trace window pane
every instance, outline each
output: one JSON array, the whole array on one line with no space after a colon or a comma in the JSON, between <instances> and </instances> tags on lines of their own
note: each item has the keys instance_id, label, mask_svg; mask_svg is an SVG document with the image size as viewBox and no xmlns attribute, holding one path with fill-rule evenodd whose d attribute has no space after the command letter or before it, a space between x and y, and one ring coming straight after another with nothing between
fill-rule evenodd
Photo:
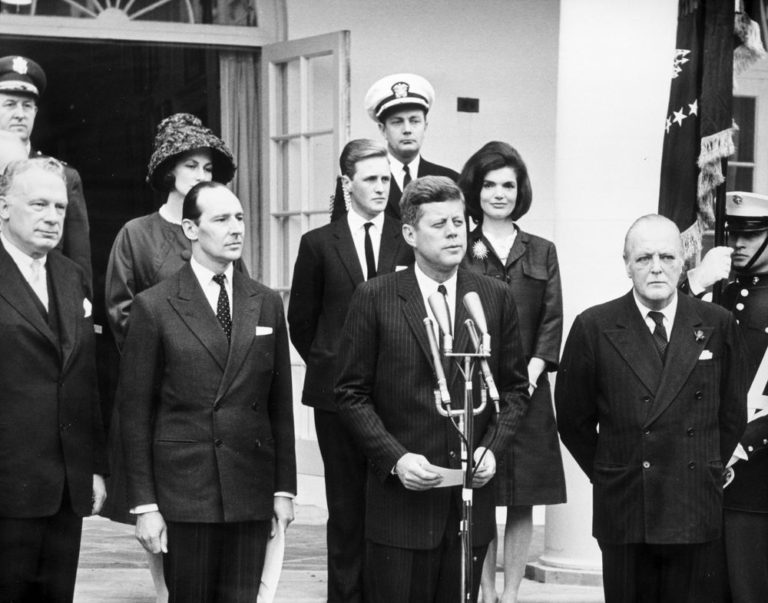
<instances>
[{"instance_id":1,"label":"window pane","mask_svg":"<svg viewBox=\"0 0 768 603\"><path fill-rule=\"evenodd\" d=\"M309 59L309 76L310 120L309 129L314 131L331 129L333 125L334 113L334 86L335 80L333 71L334 67L334 59L332 55L324 55Z\"/></svg>"},{"instance_id":2,"label":"window pane","mask_svg":"<svg viewBox=\"0 0 768 603\"><path fill-rule=\"evenodd\" d=\"M755 111L755 97L734 97L734 120L739 128L735 136L736 150L732 160L743 162L754 162L754 156Z\"/></svg>"},{"instance_id":3,"label":"window pane","mask_svg":"<svg viewBox=\"0 0 768 603\"><path fill-rule=\"evenodd\" d=\"M731 191L742 191L751 192L753 189L753 176L754 168L745 166L736 166L729 163L728 168L726 182L726 190Z\"/></svg>"}]
</instances>

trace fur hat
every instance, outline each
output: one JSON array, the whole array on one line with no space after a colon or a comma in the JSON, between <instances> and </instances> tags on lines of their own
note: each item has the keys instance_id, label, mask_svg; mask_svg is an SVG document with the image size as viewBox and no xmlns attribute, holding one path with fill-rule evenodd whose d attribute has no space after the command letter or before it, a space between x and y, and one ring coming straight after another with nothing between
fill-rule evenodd
<instances>
[{"instance_id":1,"label":"fur hat","mask_svg":"<svg viewBox=\"0 0 768 603\"><path fill-rule=\"evenodd\" d=\"M212 151L213 165L213 180L225 184L233 178L236 168L233 156L226 144L209 129L203 125L200 119L190 113L177 113L162 120L158 126L154 144L154 150L148 166L147 182L156 190L161 191L166 190L163 181L168 171L172 169L179 155L198 149L208 149Z\"/></svg>"}]
</instances>

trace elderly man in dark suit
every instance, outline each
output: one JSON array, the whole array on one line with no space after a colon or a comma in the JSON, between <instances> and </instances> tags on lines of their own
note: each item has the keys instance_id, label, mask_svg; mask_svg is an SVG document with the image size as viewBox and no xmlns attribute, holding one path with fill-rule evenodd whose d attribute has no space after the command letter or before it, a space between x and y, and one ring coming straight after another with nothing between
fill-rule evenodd
<instances>
[{"instance_id":1,"label":"elderly man in dark suit","mask_svg":"<svg viewBox=\"0 0 768 603\"><path fill-rule=\"evenodd\" d=\"M45 90L47 83L46 75L40 65L31 59L13 55L0 58L0 129L17 134L25 146L30 157L43 156L40 152L32 148L30 140L33 130L38 109L38 100ZM77 170L63 163L65 173L68 204L64 225L64 231L56 247L84 269L87 277L90 295L92 274L88 217L81 179Z\"/></svg>"},{"instance_id":2,"label":"elderly man in dark suit","mask_svg":"<svg viewBox=\"0 0 768 603\"><path fill-rule=\"evenodd\" d=\"M390 182L390 175L386 149L379 143L364 138L347 143L340 157L343 191L351 203L346 217L306 233L301 240L294 270L288 314L291 339L307 366L302 399L303 403L314 408L315 425L324 466L326 497L329 515L327 529L328 567L328 602L363 602L363 574L366 459L338 418L333 393L335 364L344 322L353 292L360 283L405 267L413 262L413 252L403 239L399 221L384 214Z\"/></svg>"},{"instance_id":3,"label":"elderly man in dark suit","mask_svg":"<svg viewBox=\"0 0 768 603\"><path fill-rule=\"evenodd\" d=\"M183 201L183 229L192 244L191 262L174 275L135 297L122 359L117 398L123 423L122 432L132 513L137 514L136 536L149 552L165 552L164 569L171 603L236 603L256 600L269 532L292 522L296 479L289 350L282 304L279 295L233 269L233 262L241 257L243 241L243 209L238 199L222 184L204 181L192 188Z\"/></svg>"},{"instance_id":4,"label":"elderly man in dark suit","mask_svg":"<svg viewBox=\"0 0 768 603\"><path fill-rule=\"evenodd\" d=\"M340 414L369 460L366 500L366 594L372 602L435 603L458 600L461 595L460 488L441 487L442 476L429 464L458 469L460 441L454 426L435 409L433 365L424 319L432 314L426 299L441 294L455 335L455 351L469 351L469 336L462 324L469 316L461 301L468 292L477 292L484 307L492 342L492 355L487 361L498 385L502 406L498 416L489 406L475 418L474 436L468 447L479 465L474 477L473 553L474 567L473 598L477 597L480 573L487 545L496 533L493 488L486 486L495 473L495 456L509 444L528 403L526 370L520 342L517 314L510 289L506 285L459 268L466 246L466 228L462 193L454 183L444 177L425 177L411 182L401 201L404 240L415 250L416 266L360 284L353 297L344 328L340 349L336 393ZM454 406L463 406L465 384L454 364L446 377ZM479 392L479 381L475 374L474 388Z\"/></svg>"},{"instance_id":5,"label":"elderly man in dark suit","mask_svg":"<svg viewBox=\"0 0 768 603\"><path fill-rule=\"evenodd\" d=\"M376 123L387 144L392 180L390 184L389 195L386 213L396 219L400 220L400 200L404 189L412 179L427 176L444 176L456 182L459 173L451 169L425 160L420 154L428 124L427 115L434 101L435 94L434 89L428 80L416 74L400 73L387 76L374 83L368 91L365 98L365 107L369 115Z\"/></svg>"},{"instance_id":6,"label":"elderly man in dark suit","mask_svg":"<svg viewBox=\"0 0 768 603\"><path fill-rule=\"evenodd\" d=\"M78 560L82 518L100 510L105 498L106 456L96 386L93 325L86 277L81 268L60 254L50 253L61 237L67 200L63 169L59 161L39 158L11 162L0 180L0 354L4 360L0 364L0 587L0 601L72 601Z\"/></svg>"},{"instance_id":7,"label":"elderly man in dark suit","mask_svg":"<svg viewBox=\"0 0 768 603\"><path fill-rule=\"evenodd\" d=\"M677 293L676 288L683 267L680 233L670 220L654 214L636 220L625 239L624 261L634 289L622 297L590 309L577 317L567 340L556 385L556 403L561 439L593 483L593 533L603 553L603 580L607 603L642 601L692 603L723 601L722 515L723 471L746 425L745 351L735 318L724 309Z\"/></svg>"}]
</instances>

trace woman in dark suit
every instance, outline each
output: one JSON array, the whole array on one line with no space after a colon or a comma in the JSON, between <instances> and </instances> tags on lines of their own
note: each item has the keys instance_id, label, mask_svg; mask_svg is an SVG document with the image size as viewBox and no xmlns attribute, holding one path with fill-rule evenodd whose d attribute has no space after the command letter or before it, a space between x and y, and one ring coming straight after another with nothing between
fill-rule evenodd
<instances>
[{"instance_id":1,"label":"woman in dark suit","mask_svg":"<svg viewBox=\"0 0 768 603\"><path fill-rule=\"evenodd\" d=\"M519 317L520 330L528 371L531 403L512 445L500 459L495 480L497 506L508 507L504 539L504 590L500 600L495 590L496 542L490 544L483 571L482 588L484 603L516 603L518 590L523 576L532 535L532 505L565 503L565 481L547 371L556 371L562 335L562 297L557 256L553 243L520 230L515 221L527 213L532 201L531 185L525 164L516 150L508 144L496 141L486 144L466 162L458 182L465 196L467 212L478 225L469 235L465 267L481 274L506 281L513 291Z\"/></svg>"}]
</instances>

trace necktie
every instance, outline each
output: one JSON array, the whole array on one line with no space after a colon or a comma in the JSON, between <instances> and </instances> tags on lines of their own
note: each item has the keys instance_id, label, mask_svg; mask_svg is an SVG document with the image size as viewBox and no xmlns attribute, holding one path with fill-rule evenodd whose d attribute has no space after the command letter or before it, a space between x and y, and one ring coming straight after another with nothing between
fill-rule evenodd
<instances>
[{"instance_id":1,"label":"necktie","mask_svg":"<svg viewBox=\"0 0 768 603\"><path fill-rule=\"evenodd\" d=\"M364 245L367 273L366 281L376 276L376 265L372 242L370 235L370 229L373 225L372 221L364 224L365 232Z\"/></svg>"},{"instance_id":2,"label":"necktie","mask_svg":"<svg viewBox=\"0 0 768 603\"><path fill-rule=\"evenodd\" d=\"M447 291L446 287L442 284L440 284L437 289L439 293L441 293L445 305L446 311L448 318L448 327L449 331L448 335L452 335L452 327L453 319L451 315L451 311L450 306L448 302L447 295Z\"/></svg>"},{"instance_id":3,"label":"necktie","mask_svg":"<svg viewBox=\"0 0 768 603\"><path fill-rule=\"evenodd\" d=\"M220 286L220 291L217 303L216 315L229 341L231 340L232 321L231 318L229 304L229 300L225 286L226 274L217 274L213 276L213 280Z\"/></svg>"},{"instance_id":4,"label":"necktie","mask_svg":"<svg viewBox=\"0 0 768 603\"><path fill-rule=\"evenodd\" d=\"M665 358L665 351L668 344L668 337L663 321L664 316L661 312L651 311L647 314L654 322L656 326L653 332L653 338L659 354L663 362Z\"/></svg>"},{"instance_id":5,"label":"necktie","mask_svg":"<svg viewBox=\"0 0 768 603\"><path fill-rule=\"evenodd\" d=\"M403 181L403 190L404 190L406 186L410 183L412 179L410 173L408 164L404 164L403 167L404 176Z\"/></svg>"},{"instance_id":6,"label":"necktie","mask_svg":"<svg viewBox=\"0 0 768 603\"><path fill-rule=\"evenodd\" d=\"M48 310L48 299L47 284L44 275L42 263L39 259L33 259L30 266L30 285L42 303L46 310Z\"/></svg>"}]
</instances>

